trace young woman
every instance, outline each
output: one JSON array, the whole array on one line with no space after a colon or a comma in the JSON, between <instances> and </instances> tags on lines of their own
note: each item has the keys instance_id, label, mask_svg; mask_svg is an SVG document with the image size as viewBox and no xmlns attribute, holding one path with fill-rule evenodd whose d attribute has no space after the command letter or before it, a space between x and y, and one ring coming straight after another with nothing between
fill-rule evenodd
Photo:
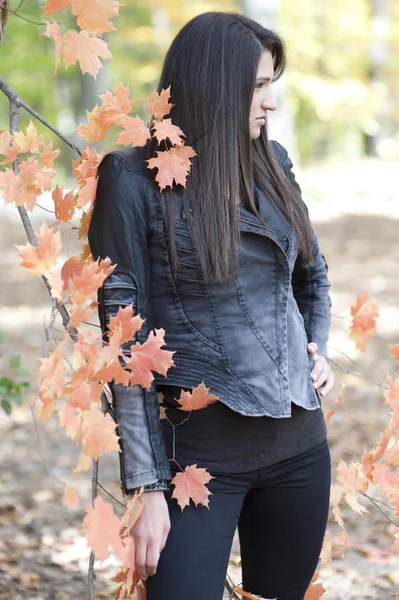
<instances>
[{"instance_id":1,"label":"young woman","mask_svg":"<svg viewBox=\"0 0 399 600\"><path fill-rule=\"evenodd\" d=\"M327 269L285 149L267 136L267 112L276 108L271 84L284 72L285 54L282 38L252 20L232 12L206 12L189 21L176 36L166 56L157 91L171 87L171 121L185 132L185 142L196 150L186 188L178 185L161 193L145 161L169 145L150 142L143 148L129 148L107 154L99 168L98 190L88 237L94 259L108 256L118 265L99 292L99 313L105 340L108 320L121 307L132 303L146 323L124 349L127 353L132 342L144 342L153 328L164 328L166 349L173 351L174 365L165 377L156 373L150 390L110 383L121 444L121 483L126 495L144 487L144 510L131 532L136 542L136 566L146 582L148 600L221 600L234 532L238 525L244 590L263 597L290 600L302 600L317 565L328 517L331 463L320 399L330 391L334 382L327 355L331 305ZM209 506L191 504L182 511L172 497L171 477L183 467L194 464L210 471ZM176 408L181 390L190 390L202 382L219 400L189 414ZM167 418L160 420L158 400L163 400Z\"/></svg>"}]
</instances>

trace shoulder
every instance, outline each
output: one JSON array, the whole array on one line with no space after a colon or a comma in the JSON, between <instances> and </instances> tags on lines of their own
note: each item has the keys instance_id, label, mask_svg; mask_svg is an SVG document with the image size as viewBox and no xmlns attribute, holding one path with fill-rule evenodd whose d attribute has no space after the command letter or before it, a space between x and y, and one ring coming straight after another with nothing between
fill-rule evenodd
<instances>
[{"instance_id":1,"label":"shoulder","mask_svg":"<svg viewBox=\"0 0 399 600\"><path fill-rule=\"evenodd\" d=\"M142 147L130 147L113 151L106 155L112 158L114 162L120 162L120 167L129 172L146 177L148 177L148 173L144 157L144 152Z\"/></svg>"},{"instance_id":2,"label":"shoulder","mask_svg":"<svg viewBox=\"0 0 399 600\"><path fill-rule=\"evenodd\" d=\"M275 140L271 140L271 147L275 158L281 166L284 162L287 156L287 150L280 143Z\"/></svg>"}]
</instances>

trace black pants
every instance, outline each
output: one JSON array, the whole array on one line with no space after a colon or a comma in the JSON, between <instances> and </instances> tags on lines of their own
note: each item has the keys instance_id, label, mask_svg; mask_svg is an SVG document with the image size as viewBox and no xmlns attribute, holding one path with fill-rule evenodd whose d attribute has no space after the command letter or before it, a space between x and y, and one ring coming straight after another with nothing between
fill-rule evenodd
<instances>
[{"instance_id":1,"label":"black pants","mask_svg":"<svg viewBox=\"0 0 399 600\"><path fill-rule=\"evenodd\" d=\"M182 512L175 499L171 499L173 488L166 495L170 511L171 528L165 547L161 554L156 575L147 578L147 600L222 600L225 580L234 533L237 525L240 539L242 566L242 581L244 590L268 599L289 600L302 600L317 566L328 518L331 477L331 462L328 444L326 440L317 446L297 456L251 472L236 474L210 473L215 477L207 485L212 493L209 497L209 508L191 503Z\"/></svg>"}]
</instances>

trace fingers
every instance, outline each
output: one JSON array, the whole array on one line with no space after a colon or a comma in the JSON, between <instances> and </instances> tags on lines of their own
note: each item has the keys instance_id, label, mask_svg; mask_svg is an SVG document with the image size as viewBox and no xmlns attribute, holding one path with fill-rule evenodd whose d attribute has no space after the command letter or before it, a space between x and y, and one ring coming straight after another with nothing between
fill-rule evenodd
<instances>
[{"instance_id":1,"label":"fingers","mask_svg":"<svg viewBox=\"0 0 399 600\"><path fill-rule=\"evenodd\" d=\"M330 367L324 357L318 357L315 359L315 363L311 373L311 376L315 389L318 390L321 395L324 396L332 389L334 382L334 376L332 372Z\"/></svg>"},{"instance_id":2,"label":"fingers","mask_svg":"<svg viewBox=\"0 0 399 600\"><path fill-rule=\"evenodd\" d=\"M334 384L334 375L332 371L330 371L324 385L323 385L319 388L319 392L321 396L324 396L333 388Z\"/></svg>"},{"instance_id":3,"label":"fingers","mask_svg":"<svg viewBox=\"0 0 399 600\"><path fill-rule=\"evenodd\" d=\"M136 567L140 576L145 579L156 574L158 564L161 553L166 544L166 542L169 532L169 528L165 528L161 539L145 538L136 535L135 539L136 545Z\"/></svg>"}]
</instances>

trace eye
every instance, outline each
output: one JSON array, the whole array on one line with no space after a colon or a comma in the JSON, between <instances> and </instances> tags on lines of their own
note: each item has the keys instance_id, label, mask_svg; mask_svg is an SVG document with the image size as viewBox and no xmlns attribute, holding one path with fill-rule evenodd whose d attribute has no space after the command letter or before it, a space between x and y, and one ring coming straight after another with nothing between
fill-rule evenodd
<instances>
[{"instance_id":1,"label":"eye","mask_svg":"<svg viewBox=\"0 0 399 600\"><path fill-rule=\"evenodd\" d=\"M256 85L255 83L255 88L259 88L258 89L262 87L264 84L262 83L257 83Z\"/></svg>"}]
</instances>

